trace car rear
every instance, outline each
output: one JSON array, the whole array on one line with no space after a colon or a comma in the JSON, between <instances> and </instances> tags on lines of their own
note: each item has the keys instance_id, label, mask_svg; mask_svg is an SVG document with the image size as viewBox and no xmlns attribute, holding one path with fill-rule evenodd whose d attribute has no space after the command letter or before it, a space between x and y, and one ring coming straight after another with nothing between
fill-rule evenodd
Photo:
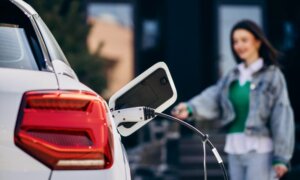
<instances>
[{"instance_id":1,"label":"car rear","mask_svg":"<svg viewBox=\"0 0 300 180\"><path fill-rule=\"evenodd\" d=\"M61 51L55 40L45 27L39 23L43 22L29 5L21 1L8 1L0 5L0 108L0 179L17 179L44 180L80 179L84 178L93 179L130 179L128 163L120 141L120 137L116 131L105 101L90 89L78 81L73 71L65 60L54 59L48 48L51 44L46 40L55 41L54 46Z\"/></svg>"}]
</instances>

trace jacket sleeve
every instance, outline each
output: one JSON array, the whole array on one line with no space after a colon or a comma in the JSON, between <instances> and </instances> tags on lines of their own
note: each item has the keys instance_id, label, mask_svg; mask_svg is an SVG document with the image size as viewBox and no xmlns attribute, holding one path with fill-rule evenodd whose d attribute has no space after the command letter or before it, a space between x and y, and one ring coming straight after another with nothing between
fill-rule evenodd
<instances>
[{"instance_id":1,"label":"jacket sleeve","mask_svg":"<svg viewBox=\"0 0 300 180\"><path fill-rule=\"evenodd\" d=\"M218 81L218 83L207 88L202 92L191 99L187 102L188 106L192 109L192 114L191 118L193 118L197 120L212 120L217 119L220 115L219 99L220 97L221 87L223 83L224 79L222 79Z\"/></svg>"},{"instance_id":2,"label":"jacket sleeve","mask_svg":"<svg viewBox=\"0 0 300 180\"><path fill-rule=\"evenodd\" d=\"M294 117L292 109L290 103L287 90L286 82L284 76L279 69L274 77L275 84L273 92L275 96L272 110L270 120L270 124L271 132L273 140L274 151L273 158L273 163L279 162L288 165L292 156L295 142L295 132Z\"/></svg>"}]
</instances>

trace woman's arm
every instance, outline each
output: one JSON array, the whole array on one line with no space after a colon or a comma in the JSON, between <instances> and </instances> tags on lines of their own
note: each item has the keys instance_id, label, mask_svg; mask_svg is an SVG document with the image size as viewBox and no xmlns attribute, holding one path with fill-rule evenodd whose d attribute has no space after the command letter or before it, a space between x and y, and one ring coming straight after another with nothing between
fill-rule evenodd
<instances>
[{"instance_id":1,"label":"woman's arm","mask_svg":"<svg viewBox=\"0 0 300 180\"><path fill-rule=\"evenodd\" d=\"M201 119L209 120L213 120L219 118L220 114L220 108L219 99L220 97L222 80L221 79L218 83L205 89L203 92L189 100L187 103L188 106L191 110L191 117L197 120L203 120Z\"/></svg>"},{"instance_id":2,"label":"woman's arm","mask_svg":"<svg viewBox=\"0 0 300 180\"><path fill-rule=\"evenodd\" d=\"M290 103L287 90L286 82L282 72L278 69L274 76L274 93L275 97L270 119L270 126L273 140L274 148L273 164L280 163L288 165L292 156L295 142L295 132L294 117L292 109Z\"/></svg>"},{"instance_id":3,"label":"woman's arm","mask_svg":"<svg viewBox=\"0 0 300 180\"><path fill-rule=\"evenodd\" d=\"M199 120L206 119L204 120L216 119L219 117L220 113L219 102L219 98L223 84L224 84L225 78L222 78L215 84L207 88L199 94L195 96L188 101L186 102L182 102L175 106L171 113L172 113L172 115L180 119L186 119L190 117Z\"/></svg>"}]
</instances>

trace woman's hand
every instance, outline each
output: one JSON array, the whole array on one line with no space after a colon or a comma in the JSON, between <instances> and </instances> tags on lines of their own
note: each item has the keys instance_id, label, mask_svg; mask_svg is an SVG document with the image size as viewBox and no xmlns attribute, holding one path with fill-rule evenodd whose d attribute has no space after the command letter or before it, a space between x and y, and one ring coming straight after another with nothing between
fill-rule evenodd
<instances>
[{"instance_id":1,"label":"woman's hand","mask_svg":"<svg viewBox=\"0 0 300 180\"><path fill-rule=\"evenodd\" d=\"M171 112L171 114L175 117L183 120L188 118L189 117L189 113L187 104L182 102L180 103L176 106L175 106Z\"/></svg>"},{"instance_id":2,"label":"woman's hand","mask_svg":"<svg viewBox=\"0 0 300 180\"><path fill-rule=\"evenodd\" d=\"M272 167L274 168L276 175L276 177L280 179L283 175L287 173L288 169L285 165L281 164L277 164Z\"/></svg>"}]
</instances>

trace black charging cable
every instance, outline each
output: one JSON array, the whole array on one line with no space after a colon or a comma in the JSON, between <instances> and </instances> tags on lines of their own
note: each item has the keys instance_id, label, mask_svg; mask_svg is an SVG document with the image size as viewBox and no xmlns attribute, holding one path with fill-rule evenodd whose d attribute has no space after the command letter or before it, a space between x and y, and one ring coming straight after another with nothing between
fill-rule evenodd
<instances>
[{"instance_id":1,"label":"black charging cable","mask_svg":"<svg viewBox=\"0 0 300 180\"><path fill-rule=\"evenodd\" d=\"M147 117L146 119L155 117L156 116L170 120L171 120L175 121L184 126L188 128L197 134L201 136L203 145L204 157L204 174L205 180L207 179L206 160L206 152L205 148L206 142L211 149L220 166L222 170L224 179L227 180L228 180L228 176L226 171L225 166L222 159L217 150L214 146L209 139L208 135L203 133L199 130L193 126L184 121L169 115L163 113L155 112L155 110L151 108L147 107L144 107L144 113L145 117Z\"/></svg>"},{"instance_id":2,"label":"black charging cable","mask_svg":"<svg viewBox=\"0 0 300 180\"><path fill-rule=\"evenodd\" d=\"M204 147L205 148L205 144L207 143L209 147L210 147L218 162L221 167L223 174L225 180L228 180L228 176L222 159L221 158L218 152L214 146L209 139L208 135L203 133L199 130L193 126L184 121L169 115L162 113L154 112L155 115L163 118L175 121L182 125L183 125L191 130L197 134L201 136L203 144L203 149ZM205 180L207 176L206 165L204 165L204 168ZM204 155L206 158L206 153L205 149L204 150ZM204 164L206 164L205 161L204 159Z\"/></svg>"}]
</instances>

